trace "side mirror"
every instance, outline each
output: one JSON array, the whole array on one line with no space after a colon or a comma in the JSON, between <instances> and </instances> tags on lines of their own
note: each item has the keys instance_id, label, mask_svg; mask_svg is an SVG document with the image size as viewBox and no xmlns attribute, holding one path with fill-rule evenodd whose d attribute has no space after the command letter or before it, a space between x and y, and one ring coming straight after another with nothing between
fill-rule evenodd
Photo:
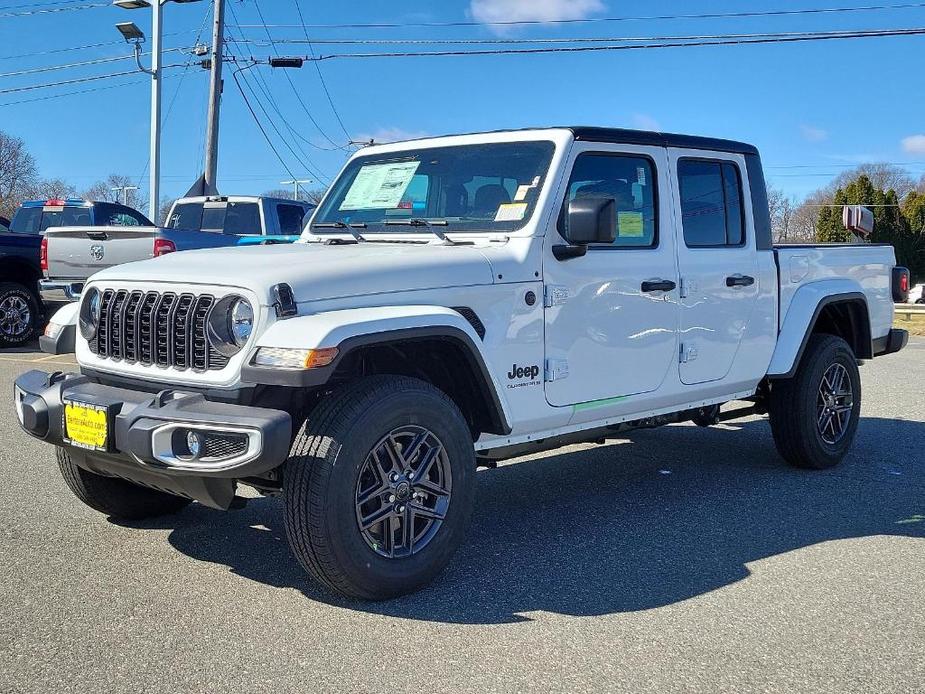
<instances>
[{"instance_id":1,"label":"side mirror","mask_svg":"<svg viewBox=\"0 0 925 694\"><path fill-rule=\"evenodd\" d=\"M587 245L596 243L607 244L614 243L616 232L616 201L610 197L585 197L569 201L563 235L569 245L553 246L554 255L561 260L582 256L586 253Z\"/></svg>"}]
</instances>

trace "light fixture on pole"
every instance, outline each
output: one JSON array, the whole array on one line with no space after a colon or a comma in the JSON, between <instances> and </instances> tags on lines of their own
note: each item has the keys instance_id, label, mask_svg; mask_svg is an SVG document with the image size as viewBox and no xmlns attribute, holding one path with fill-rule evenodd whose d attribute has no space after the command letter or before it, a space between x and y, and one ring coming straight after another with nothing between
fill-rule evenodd
<instances>
[{"instance_id":1,"label":"light fixture on pole","mask_svg":"<svg viewBox=\"0 0 925 694\"><path fill-rule=\"evenodd\" d=\"M294 185L294 200L298 201L300 199L299 197L300 185L305 184L310 184L314 182L312 179L294 179L280 182L281 185Z\"/></svg>"},{"instance_id":2,"label":"light fixture on pole","mask_svg":"<svg viewBox=\"0 0 925 694\"><path fill-rule=\"evenodd\" d=\"M125 9L152 8L151 57L151 66L149 70L142 66L140 60L140 42L144 40L144 35L133 22L117 24L116 27L127 41L135 43L135 54L139 69L152 77L151 106L151 124L149 178L149 217L157 223L159 200L161 93L161 64L162 42L161 22L163 5L170 1L180 3L197 2L202 0L114 0L112 5Z\"/></svg>"}]
</instances>

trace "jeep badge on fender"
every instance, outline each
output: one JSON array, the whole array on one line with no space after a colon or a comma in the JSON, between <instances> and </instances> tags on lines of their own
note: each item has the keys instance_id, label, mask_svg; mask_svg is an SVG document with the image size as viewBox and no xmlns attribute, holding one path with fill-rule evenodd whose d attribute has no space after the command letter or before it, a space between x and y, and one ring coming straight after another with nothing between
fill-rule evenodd
<instances>
[{"instance_id":1,"label":"jeep badge on fender","mask_svg":"<svg viewBox=\"0 0 925 694\"><path fill-rule=\"evenodd\" d=\"M539 367L535 365L524 367L519 367L514 363L510 372L508 372L507 377L511 380L525 378L532 380L536 379L539 373Z\"/></svg>"}]
</instances>

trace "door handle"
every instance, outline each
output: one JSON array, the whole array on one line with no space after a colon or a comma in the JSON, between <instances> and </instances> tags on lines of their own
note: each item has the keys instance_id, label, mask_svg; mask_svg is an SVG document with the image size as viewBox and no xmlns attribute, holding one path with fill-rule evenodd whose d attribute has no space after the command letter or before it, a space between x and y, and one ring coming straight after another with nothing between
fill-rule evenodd
<instances>
[{"instance_id":1,"label":"door handle","mask_svg":"<svg viewBox=\"0 0 925 694\"><path fill-rule=\"evenodd\" d=\"M673 291L676 287L675 281L658 279L659 280L642 281L641 288L642 292L666 291Z\"/></svg>"},{"instance_id":2,"label":"door handle","mask_svg":"<svg viewBox=\"0 0 925 694\"><path fill-rule=\"evenodd\" d=\"M742 287L754 285L755 280L753 277L745 275L737 274L726 278L726 287Z\"/></svg>"}]
</instances>

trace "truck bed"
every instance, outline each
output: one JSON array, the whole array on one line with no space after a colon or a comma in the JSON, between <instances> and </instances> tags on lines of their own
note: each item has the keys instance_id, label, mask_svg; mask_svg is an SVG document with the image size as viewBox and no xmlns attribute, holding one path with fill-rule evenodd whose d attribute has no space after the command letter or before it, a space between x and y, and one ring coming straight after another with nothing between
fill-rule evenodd
<instances>
[{"instance_id":1,"label":"truck bed","mask_svg":"<svg viewBox=\"0 0 925 694\"><path fill-rule=\"evenodd\" d=\"M799 289L808 284L824 280L852 280L859 284L866 297L870 313L871 337L875 339L888 333L892 324L893 314L891 275L895 262L894 250L891 245L866 243L850 244L782 244L773 246L778 269L780 286L779 325L783 324L792 300Z\"/></svg>"}]
</instances>

